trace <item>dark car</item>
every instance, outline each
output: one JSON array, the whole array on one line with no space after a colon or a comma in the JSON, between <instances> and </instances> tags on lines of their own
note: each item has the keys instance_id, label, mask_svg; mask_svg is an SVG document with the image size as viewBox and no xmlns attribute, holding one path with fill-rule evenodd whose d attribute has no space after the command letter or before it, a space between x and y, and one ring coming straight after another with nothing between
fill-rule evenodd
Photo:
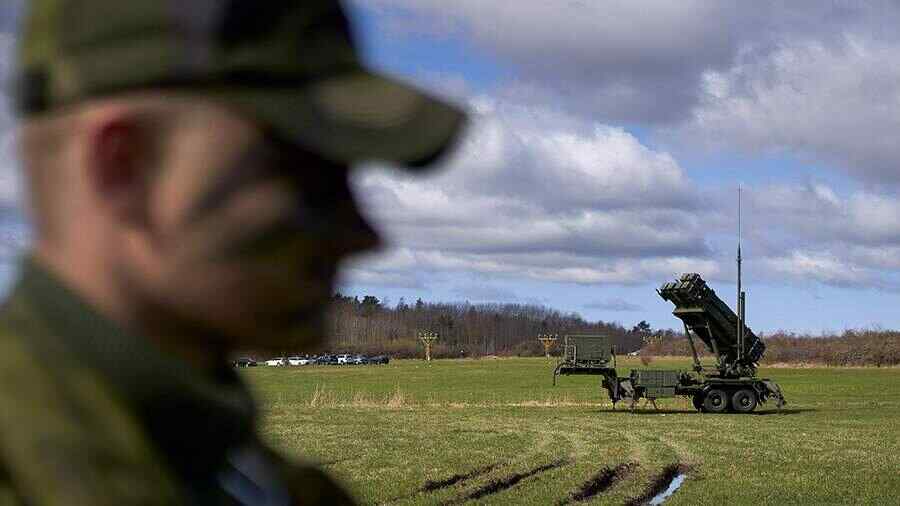
<instances>
[{"instance_id":1,"label":"dark car","mask_svg":"<svg viewBox=\"0 0 900 506\"><path fill-rule=\"evenodd\" d=\"M333 355L327 354L318 356L315 360L315 364L320 365L333 365L337 364L337 357Z\"/></svg>"},{"instance_id":2,"label":"dark car","mask_svg":"<svg viewBox=\"0 0 900 506\"><path fill-rule=\"evenodd\" d=\"M233 362L234 367L254 367L258 365L256 361L252 358L248 357L240 357Z\"/></svg>"},{"instance_id":3,"label":"dark car","mask_svg":"<svg viewBox=\"0 0 900 506\"><path fill-rule=\"evenodd\" d=\"M390 357L386 355L379 355L377 356L371 357L368 359L368 363L373 364L388 364L390 360Z\"/></svg>"},{"instance_id":4,"label":"dark car","mask_svg":"<svg viewBox=\"0 0 900 506\"><path fill-rule=\"evenodd\" d=\"M369 363L369 359L366 356L359 354L353 356L349 359L348 364L357 365L364 365Z\"/></svg>"}]
</instances>

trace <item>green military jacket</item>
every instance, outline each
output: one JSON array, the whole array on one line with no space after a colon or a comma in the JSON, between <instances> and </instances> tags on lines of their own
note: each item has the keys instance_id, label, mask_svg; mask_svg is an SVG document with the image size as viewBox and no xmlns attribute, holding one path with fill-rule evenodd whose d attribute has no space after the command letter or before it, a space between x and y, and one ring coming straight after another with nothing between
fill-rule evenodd
<instances>
[{"instance_id":1,"label":"green military jacket","mask_svg":"<svg viewBox=\"0 0 900 506\"><path fill-rule=\"evenodd\" d=\"M314 467L291 464L261 443L256 433L256 408L246 386L226 363L218 373L205 375L178 359L165 355L147 340L124 331L98 313L59 280L31 260L25 260L20 279L0 311L0 504L57 505L103 505L258 504L262 505L351 504L343 490Z\"/></svg>"}]
</instances>

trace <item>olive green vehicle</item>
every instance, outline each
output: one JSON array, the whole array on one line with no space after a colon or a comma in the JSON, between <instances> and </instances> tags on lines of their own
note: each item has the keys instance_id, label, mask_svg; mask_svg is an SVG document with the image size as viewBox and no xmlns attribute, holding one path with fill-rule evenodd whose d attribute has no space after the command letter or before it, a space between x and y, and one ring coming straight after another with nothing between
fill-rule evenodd
<instances>
[{"instance_id":1,"label":"olive green vehicle","mask_svg":"<svg viewBox=\"0 0 900 506\"><path fill-rule=\"evenodd\" d=\"M728 412L749 413L772 398L779 409L786 403L780 388L774 381L756 376L758 363L765 351L765 343L743 323L743 292L739 299L739 316L734 313L715 293L697 273L689 273L681 276L677 281L664 284L658 291L660 297L675 304L674 315L681 319L692 351L694 366L692 371L635 369L626 377L618 377L615 368L615 354L607 337L596 335L565 335L563 354L554 372L554 385L558 375L589 374L602 376L602 385L607 391L614 407L618 401L630 401L631 409L642 397L655 404L655 399L681 396L690 397L697 411L716 413ZM699 357L696 340L700 341L715 358L715 365L702 365Z\"/></svg>"}]
</instances>

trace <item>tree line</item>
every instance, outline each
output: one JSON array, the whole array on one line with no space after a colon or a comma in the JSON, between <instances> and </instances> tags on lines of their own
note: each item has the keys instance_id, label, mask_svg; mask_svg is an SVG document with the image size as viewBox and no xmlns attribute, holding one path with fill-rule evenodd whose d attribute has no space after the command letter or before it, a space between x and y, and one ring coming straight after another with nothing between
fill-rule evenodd
<instances>
[{"instance_id":1,"label":"tree line","mask_svg":"<svg viewBox=\"0 0 900 506\"><path fill-rule=\"evenodd\" d=\"M487 303L482 304L426 302L419 299L411 303L402 298L394 305L370 295L349 297L338 293L333 296L326 322L328 338L322 351L389 355L395 358L423 357L423 346L418 339L419 332L437 333L439 338L432 348L433 358L455 358L491 356L541 356L544 352L543 345L536 339L540 335L559 335L559 340L550 351L557 356L561 353L562 337L567 334L599 334L608 336L620 356L637 351L647 364L655 356L692 356L685 334L669 329L655 330L644 320L629 328L617 322L588 321L575 312L566 313L537 304ZM803 363L836 366L900 366L900 331L876 329L849 330L833 335L813 336L782 331L769 334L759 332L767 347L761 364L786 363ZM310 351L287 349L281 352L290 355ZM698 342L698 353L709 358L702 345Z\"/></svg>"},{"instance_id":2,"label":"tree line","mask_svg":"<svg viewBox=\"0 0 900 506\"><path fill-rule=\"evenodd\" d=\"M641 348L646 331L644 327L627 329L619 323L589 322L576 313L564 313L541 305L529 304L491 303L486 304L425 302L420 299L410 303L401 298L396 305L392 306L371 295L361 297L334 294L328 318L329 348L336 350L375 354L386 353L398 358L422 356L422 346L417 337L420 332L438 333L439 338L432 348L432 356L438 358L502 355L536 356L543 354L543 346L536 338L542 334L556 334L560 336L576 333L608 335L619 353L628 353Z\"/></svg>"},{"instance_id":3,"label":"tree line","mask_svg":"<svg viewBox=\"0 0 900 506\"><path fill-rule=\"evenodd\" d=\"M565 313L541 305L490 303L486 304L425 302L419 299L411 303L402 298L394 307L370 294L362 298L335 294L328 320L330 348L355 352L377 354L386 353L398 358L422 357L423 349L417 338L418 332L434 332L440 337L431 350L434 358L476 357L489 355L540 356L545 352L537 337L542 334L559 334L560 340L551 351L558 355L561 349L561 337L567 334L600 334L608 336L620 355L638 351L644 357L667 355L689 357L691 353L685 334L669 329L655 330L644 320L629 328L620 324L600 321L589 322L576 313ZM834 335L813 336L782 331L769 334L757 333L768 346L761 364L786 363L804 363L837 366L900 366L900 331L876 329L846 330Z\"/></svg>"},{"instance_id":4,"label":"tree line","mask_svg":"<svg viewBox=\"0 0 900 506\"><path fill-rule=\"evenodd\" d=\"M766 345L766 351L761 361L762 365L779 363L800 364L815 364L833 366L900 366L900 331L877 329L865 329L863 330L846 330L840 334L819 336L813 336L780 331L770 334L758 333ZM642 357L667 356L691 356L690 346L683 335L669 331L662 333L656 333L647 342L640 352ZM702 355L708 355L699 341L695 341Z\"/></svg>"}]
</instances>

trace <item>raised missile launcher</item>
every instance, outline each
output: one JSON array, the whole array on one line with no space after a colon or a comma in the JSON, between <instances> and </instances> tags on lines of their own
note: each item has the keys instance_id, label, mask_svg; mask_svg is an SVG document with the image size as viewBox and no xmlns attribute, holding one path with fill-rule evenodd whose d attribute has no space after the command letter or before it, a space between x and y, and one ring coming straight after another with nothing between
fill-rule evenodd
<instances>
[{"instance_id":1,"label":"raised missile launcher","mask_svg":"<svg viewBox=\"0 0 900 506\"><path fill-rule=\"evenodd\" d=\"M658 291L660 297L675 304L673 315L682 320L693 355L695 375L687 375L675 393L692 397L694 406L699 410L714 412L733 410L739 412L751 412L761 403L773 398L779 408L786 404L779 386L774 381L756 376L758 364L765 351L765 343L745 325L744 312L745 293L740 292L738 314L734 313L715 293L697 273L688 273L681 276L677 281L664 284ZM694 335L700 340L716 359L715 367L703 367L698 356Z\"/></svg>"},{"instance_id":2,"label":"raised missile launcher","mask_svg":"<svg viewBox=\"0 0 900 506\"><path fill-rule=\"evenodd\" d=\"M757 365L765 350L763 341L743 324L743 313L739 318L715 293L697 273L683 274L676 282L664 284L658 291L662 298L675 304L674 315L682 320L693 353L694 371L635 369L626 377L618 377L615 370L615 356L607 338L600 336L567 336L562 359L554 371L554 385L558 375L579 374L602 375L602 383L614 405L620 401L630 401L632 409L640 398L646 398L654 403L659 398L682 396L690 397L698 411L719 413L729 411L748 413L771 398L779 408L786 404L782 393L776 382L756 376ZM699 359L694 336L716 357L715 367L704 367ZM600 350L586 352L578 350Z\"/></svg>"},{"instance_id":3,"label":"raised missile launcher","mask_svg":"<svg viewBox=\"0 0 900 506\"><path fill-rule=\"evenodd\" d=\"M739 318L715 293L697 273L689 273L681 276L679 280L665 284L657 291L664 300L672 302L675 306L674 315L682 320L694 357L696 372L702 372L692 335L696 336L716 358L718 375L724 378L729 378L755 375L758 362L765 352L765 344L745 325L743 317ZM706 374L715 374L707 370Z\"/></svg>"}]
</instances>

